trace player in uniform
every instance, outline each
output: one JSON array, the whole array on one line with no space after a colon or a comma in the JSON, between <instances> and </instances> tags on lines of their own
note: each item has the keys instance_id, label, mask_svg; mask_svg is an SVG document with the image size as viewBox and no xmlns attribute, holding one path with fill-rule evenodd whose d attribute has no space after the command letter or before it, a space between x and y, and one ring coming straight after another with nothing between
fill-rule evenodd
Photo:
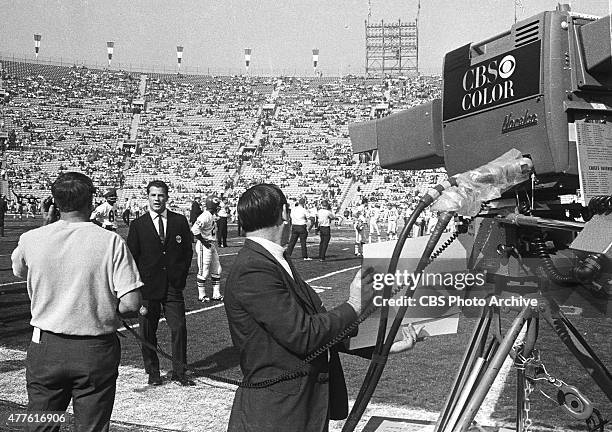
<instances>
[{"instance_id":1,"label":"player in uniform","mask_svg":"<svg viewBox=\"0 0 612 432\"><path fill-rule=\"evenodd\" d=\"M378 225L378 221L380 216L380 210L377 203L375 204L369 203L366 216L369 220L369 231L368 240L370 244L372 241L372 236L375 231L379 242L381 241L380 230Z\"/></svg>"},{"instance_id":2,"label":"player in uniform","mask_svg":"<svg viewBox=\"0 0 612 432\"><path fill-rule=\"evenodd\" d=\"M363 245L365 242L365 229L367 222L364 211L362 210L360 211L358 210L354 218L353 225L355 233L355 246L354 255L359 256L363 256Z\"/></svg>"},{"instance_id":3,"label":"player in uniform","mask_svg":"<svg viewBox=\"0 0 612 432\"><path fill-rule=\"evenodd\" d=\"M212 281L213 295L212 299L218 301L222 301L223 297L220 292L220 287L221 267L217 248L216 231L216 215L220 207L221 202L216 196L209 196L205 202L205 210L198 216L191 229L196 240L196 248L198 269L198 273L196 278L198 293L198 297L201 302L210 302L210 298L206 295L205 282L209 275Z\"/></svg>"},{"instance_id":4,"label":"player in uniform","mask_svg":"<svg viewBox=\"0 0 612 432\"><path fill-rule=\"evenodd\" d=\"M90 220L100 226L111 231L117 231L117 226L116 219L118 214L117 213L116 203L118 198L116 188L108 188L103 196L107 200L102 205L97 206L91 215Z\"/></svg>"},{"instance_id":5,"label":"player in uniform","mask_svg":"<svg viewBox=\"0 0 612 432\"><path fill-rule=\"evenodd\" d=\"M389 209L387 213L387 240L393 240L397 239L397 223L400 216L396 206L392 204L389 204Z\"/></svg>"}]
</instances>

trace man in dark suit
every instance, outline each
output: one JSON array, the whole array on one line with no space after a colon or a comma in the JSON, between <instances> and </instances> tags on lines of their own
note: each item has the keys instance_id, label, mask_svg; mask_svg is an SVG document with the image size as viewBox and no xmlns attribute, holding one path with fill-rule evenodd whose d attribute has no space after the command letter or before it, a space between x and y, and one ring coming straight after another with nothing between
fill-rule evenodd
<instances>
[{"instance_id":1,"label":"man in dark suit","mask_svg":"<svg viewBox=\"0 0 612 432\"><path fill-rule=\"evenodd\" d=\"M373 274L371 268L357 273L351 285L348 301L329 311L325 310L319 297L297 272L281 245L287 218L286 197L276 185L260 184L247 190L238 201L238 213L247 237L243 248L236 258L226 284L225 305L230 331L234 345L240 349L241 369L247 382L256 382L279 376L298 367L307 355L323 345L355 321L374 293L372 288ZM307 375L274 384L262 389L237 388L227 432L281 432L328 431L328 419L344 419L348 413L347 392L338 352L346 350L342 342L327 350L310 363Z\"/></svg>"},{"instance_id":2,"label":"man in dark suit","mask_svg":"<svg viewBox=\"0 0 612 432\"><path fill-rule=\"evenodd\" d=\"M156 333L162 307L171 333L173 364L171 379L182 385L196 385L185 374L187 333L183 292L192 257L191 234L187 219L182 215L171 211L166 208L168 197L168 185L162 181L154 180L149 183L147 188L149 211L131 223L127 240L128 246L136 261L144 286L142 290L143 305L147 310L146 315L140 317L140 326L142 337L154 345L158 345ZM159 386L162 382L160 375L159 360L155 350L142 346L142 352L145 369L149 375L148 384Z\"/></svg>"}]
</instances>

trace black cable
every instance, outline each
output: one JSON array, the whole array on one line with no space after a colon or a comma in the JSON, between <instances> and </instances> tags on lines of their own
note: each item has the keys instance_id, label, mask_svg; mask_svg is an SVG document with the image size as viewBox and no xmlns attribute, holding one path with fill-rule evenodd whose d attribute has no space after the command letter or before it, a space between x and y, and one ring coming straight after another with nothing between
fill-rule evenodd
<instances>
[{"instance_id":1,"label":"black cable","mask_svg":"<svg viewBox=\"0 0 612 432\"><path fill-rule=\"evenodd\" d=\"M554 264L548 252L544 240L539 236L533 240L532 245L536 254L540 259L543 265L542 268L550 279L557 284L566 286L571 285L575 285L577 282L574 277L569 274L565 275L560 273Z\"/></svg>"},{"instance_id":2,"label":"black cable","mask_svg":"<svg viewBox=\"0 0 612 432\"><path fill-rule=\"evenodd\" d=\"M300 365L292 370L273 378L256 382L250 382L240 381L220 376L204 373L179 361L185 369L196 373L200 376L213 380L245 388L265 388L282 381L285 381L308 375L307 369L313 360L347 337L366 319L378 308L374 305L371 301L354 322L350 324L344 330L329 341L306 356ZM444 189L457 184L452 177L451 179L429 190L421 199L415 210L401 232L392 255L389 265L389 273L395 272L405 242L414 224L422 211L437 199ZM158 347L145 340L126 322L121 321L125 328L143 345L154 350L164 357L172 361L177 362L173 357ZM394 291L392 286L385 286L384 293L385 298L390 298L399 292L404 287L397 287ZM388 317L388 305L382 309L381 317L385 311ZM437 240L431 245L431 250L436 246ZM371 372L369 368L364 384ZM383 329L383 341L385 333ZM425 266L432 262L428 261ZM384 328L386 329L386 319ZM383 346L381 342L381 350Z\"/></svg>"},{"instance_id":3,"label":"black cable","mask_svg":"<svg viewBox=\"0 0 612 432\"><path fill-rule=\"evenodd\" d=\"M352 432L356 427L367 406L384 370L387 358L408 306L402 304L396 315L391 328L380 350L376 350L380 341L378 340L368 372L348 418L341 432ZM429 258L449 222L453 218L453 213L448 212L440 214L437 224L423 252L415 273L421 273L431 262ZM401 237L396 246L389 265L388 273L395 274L401 252L406 238ZM424 208L432 203L436 198L426 195L419 204L408 224L413 223L421 212L420 205L424 204ZM388 302L382 307L388 309ZM410 296L415 293L412 289Z\"/></svg>"}]
</instances>

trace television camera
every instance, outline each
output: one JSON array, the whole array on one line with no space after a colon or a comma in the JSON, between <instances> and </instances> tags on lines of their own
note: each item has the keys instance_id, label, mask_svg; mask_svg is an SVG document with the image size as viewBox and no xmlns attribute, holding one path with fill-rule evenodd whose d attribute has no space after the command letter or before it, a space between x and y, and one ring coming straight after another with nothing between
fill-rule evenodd
<instances>
[{"instance_id":1,"label":"television camera","mask_svg":"<svg viewBox=\"0 0 612 432\"><path fill-rule=\"evenodd\" d=\"M468 270L484 271L493 292L501 296L516 291L522 296L538 299L538 306L517 308L518 314L504 336L500 330L499 307L484 307L435 431L467 431L507 355L512 357L517 370L517 432L530 430L529 396L535 385L546 381L556 392L556 402L574 418L586 421L588 431L603 430L606 420L581 391L548 374L536 348L539 318L545 319L611 402L612 398L612 375L563 312L558 303L574 290L588 296L597 310L605 314L612 280L612 59L610 16L602 18L572 12L568 5L559 5L555 11L546 11L514 24L510 30L478 43L468 44L447 53L444 59L442 98L382 118L348 126L354 152L376 151L382 168L405 170L445 168L450 179L427 192L402 231L389 265L389 272L394 274L403 245L420 212L430 205L441 214L415 272L421 272L430 261L442 232L451 220L464 219L453 238L462 238L471 247L465 262ZM381 309L380 327L371 365L343 431L354 430L382 374L390 348L407 308L400 307L387 335L388 309ZM399 292L399 287L387 286L383 292L387 299ZM519 334L524 327L525 337L519 342Z\"/></svg>"}]
</instances>

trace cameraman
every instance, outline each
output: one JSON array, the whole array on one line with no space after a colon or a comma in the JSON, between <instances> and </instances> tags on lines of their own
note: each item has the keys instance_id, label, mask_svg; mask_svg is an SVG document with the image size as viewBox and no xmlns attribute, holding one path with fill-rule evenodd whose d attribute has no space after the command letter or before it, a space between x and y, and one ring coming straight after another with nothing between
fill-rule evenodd
<instances>
[{"instance_id":1,"label":"cameraman","mask_svg":"<svg viewBox=\"0 0 612 432\"><path fill-rule=\"evenodd\" d=\"M65 411L72 398L78 431L108 431L114 401L120 354L120 345L116 333L120 323L118 314L138 311L141 303L140 289L142 285L136 265L123 239L117 234L99 227L89 222L95 189L91 179L82 173L68 172L59 176L52 186L53 202L43 216L45 226L24 233L12 255L12 266L14 275L27 279L27 288L31 303L33 334L27 355L26 372L28 399L28 411ZM61 213L57 221L57 208Z\"/></svg>"},{"instance_id":2,"label":"cameraman","mask_svg":"<svg viewBox=\"0 0 612 432\"><path fill-rule=\"evenodd\" d=\"M246 381L258 382L284 374L300 366L307 355L327 342L354 322L373 296L373 269L369 268L356 274L349 288L348 301L328 311L324 308L321 300L314 291L302 278L281 245L287 219L287 201L281 189L272 184L258 184L244 192L238 202L238 210L247 238L232 267L226 283L225 307L232 341L240 351L240 365ZM229 421L228 432L264 431L269 432L323 432L328 430L329 419L344 419L348 413L347 391L338 351L347 351L344 342L329 347L311 362L306 374L259 389L239 387L236 392ZM412 348L416 340L416 333L410 325L403 334L404 339L395 343L392 352L398 352ZM353 352L358 355L368 355L372 352Z\"/></svg>"}]
</instances>

